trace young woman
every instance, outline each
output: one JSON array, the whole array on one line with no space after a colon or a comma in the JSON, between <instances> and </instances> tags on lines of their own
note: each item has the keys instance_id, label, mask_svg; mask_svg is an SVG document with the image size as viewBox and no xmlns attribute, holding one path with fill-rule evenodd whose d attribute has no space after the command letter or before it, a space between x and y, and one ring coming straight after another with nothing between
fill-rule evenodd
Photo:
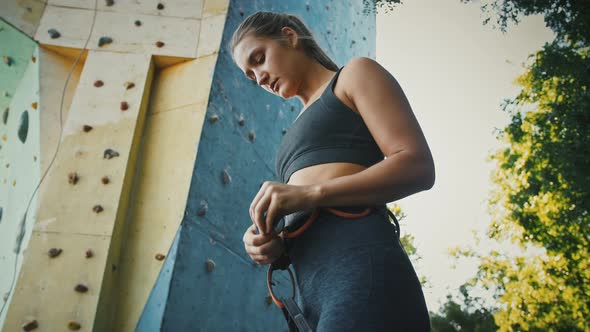
<instances>
[{"instance_id":1,"label":"young woman","mask_svg":"<svg viewBox=\"0 0 590 332\"><path fill-rule=\"evenodd\" d=\"M277 173L283 182L265 181L251 203L249 212L253 223L245 232L243 242L250 257L259 264L272 264L287 251L297 278L297 303L310 327L316 331L430 331L429 316L421 286L414 269L399 241L399 230L390 222L385 204L433 187L435 177L434 164L428 145L403 91L393 76L374 60L357 56L340 68L325 55L301 20L291 14L257 12L244 20L234 33L229 46L235 63L249 80L254 80L266 91L285 99L298 97L304 106L283 138L276 157ZM319 211L312 225L291 241L287 249L284 239L274 230L276 220L299 211ZM361 215L359 211L371 211ZM356 214L357 218L345 217Z\"/></svg>"}]
</instances>

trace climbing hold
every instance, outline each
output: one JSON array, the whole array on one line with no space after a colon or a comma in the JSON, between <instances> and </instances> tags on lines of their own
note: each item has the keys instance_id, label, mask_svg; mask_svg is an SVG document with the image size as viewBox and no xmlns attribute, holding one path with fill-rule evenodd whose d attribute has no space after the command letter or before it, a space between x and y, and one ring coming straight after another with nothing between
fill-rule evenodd
<instances>
[{"instance_id":1,"label":"climbing hold","mask_svg":"<svg viewBox=\"0 0 590 332\"><path fill-rule=\"evenodd\" d=\"M366 37L364 36L361 38L364 40L366 40Z\"/></svg>"},{"instance_id":2,"label":"climbing hold","mask_svg":"<svg viewBox=\"0 0 590 332\"><path fill-rule=\"evenodd\" d=\"M28 126L29 122L28 111L25 110L21 115L18 130L18 136L22 143L25 143L27 137L28 131Z\"/></svg>"},{"instance_id":3,"label":"climbing hold","mask_svg":"<svg viewBox=\"0 0 590 332\"><path fill-rule=\"evenodd\" d=\"M50 258L54 258L58 256L62 253L63 250L60 248L51 248L48 252L48 254Z\"/></svg>"},{"instance_id":4,"label":"climbing hold","mask_svg":"<svg viewBox=\"0 0 590 332\"><path fill-rule=\"evenodd\" d=\"M22 325L22 329L25 331L31 331L38 328L38 322L35 320L31 320L33 321L26 322L26 323Z\"/></svg>"},{"instance_id":5,"label":"climbing hold","mask_svg":"<svg viewBox=\"0 0 590 332\"><path fill-rule=\"evenodd\" d=\"M110 6L109 7L114 5L114 0L106 0L106 6Z\"/></svg>"},{"instance_id":6,"label":"climbing hold","mask_svg":"<svg viewBox=\"0 0 590 332\"><path fill-rule=\"evenodd\" d=\"M4 293L3 297L3 301L6 302L8 299L10 294L11 293L8 292Z\"/></svg>"},{"instance_id":7,"label":"climbing hold","mask_svg":"<svg viewBox=\"0 0 590 332\"><path fill-rule=\"evenodd\" d=\"M326 10L329 10L329 6L327 4L326 6Z\"/></svg>"},{"instance_id":8,"label":"climbing hold","mask_svg":"<svg viewBox=\"0 0 590 332\"><path fill-rule=\"evenodd\" d=\"M75 287L75 291L82 293L86 293L88 291L88 287L82 284L77 284Z\"/></svg>"},{"instance_id":9,"label":"climbing hold","mask_svg":"<svg viewBox=\"0 0 590 332\"><path fill-rule=\"evenodd\" d=\"M331 31L329 30L327 30L327 34L331 34Z\"/></svg>"},{"instance_id":10,"label":"climbing hold","mask_svg":"<svg viewBox=\"0 0 590 332\"><path fill-rule=\"evenodd\" d=\"M215 262L213 260L209 259L206 262L206 268L207 272L212 272L214 270L215 266Z\"/></svg>"},{"instance_id":11,"label":"climbing hold","mask_svg":"<svg viewBox=\"0 0 590 332\"><path fill-rule=\"evenodd\" d=\"M81 326L78 322L74 321L69 321L68 324L68 328L71 330L80 330Z\"/></svg>"},{"instance_id":12,"label":"climbing hold","mask_svg":"<svg viewBox=\"0 0 590 332\"><path fill-rule=\"evenodd\" d=\"M164 46L164 42L160 41L158 41L154 44L159 48L160 48Z\"/></svg>"},{"instance_id":13,"label":"climbing hold","mask_svg":"<svg viewBox=\"0 0 590 332\"><path fill-rule=\"evenodd\" d=\"M203 216L207 213L208 207L207 201L201 200L199 209L197 213L198 216Z\"/></svg>"},{"instance_id":14,"label":"climbing hold","mask_svg":"<svg viewBox=\"0 0 590 332\"><path fill-rule=\"evenodd\" d=\"M4 208L0 207L0 221L1 223L3 213L3 209Z\"/></svg>"},{"instance_id":15,"label":"climbing hold","mask_svg":"<svg viewBox=\"0 0 590 332\"><path fill-rule=\"evenodd\" d=\"M122 101L120 104L120 110L124 111L128 109L129 107L128 103L126 101Z\"/></svg>"},{"instance_id":16,"label":"climbing hold","mask_svg":"<svg viewBox=\"0 0 590 332\"><path fill-rule=\"evenodd\" d=\"M266 295L265 301L267 305L268 305L272 304L273 300L272 302L272 298L269 294L267 297Z\"/></svg>"},{"instance_id":17,"label":"climbing hold","mask_svg":"<svg viewBox=\"0 0 590 332\"><path fill-rule=\"evenodd\" d=\"M31 59L33 63L36 63L36 57L34 56L33 55Z\"/></svg>"},{"instance_id":18,"label":"climbing hold","mask_svg":"<svg viewBox=\"0 0 590 332\"><path fill-rule=\"evenodd\" d=\"M155 255L155 257L158 261L162 261L165 257L166 256L160 253L159 253Z\"/></svg>"},{"instance_id":19,"label":"climbing hold","mask_svg":"<svg viewBox=\"0 0 590 332\"><path fill-rule=\"evenodd\" d=\"M111 159L119 156L119 153L116 151L109 148L105 150L103 155L103 159Z\"/></svg>"},{"instance_id":20,"label":"climbing hold","mask_svg":"<svg viewBox=\"0 0 590 332\"><path fill-rule=\"evenodd\" d=\"M36 110L38 106L38 103L37 102L33 102L31 105L32 108Z\"/></svg>"},{"instance_id":21,"label":"climbing hold","mask_svg":"<svg viewBox=\"0 0 590 332\"><path fill-rule=\"evenodd\" d=\"M85 253L85 257L88 258L94 257L93 256L94 254L92 250L90 249L88 249Z\"/></svg>"},{"instance_id":22,"label":"climbing hold","mask_svg":"<svg viewBox=\"0 0 590 332\"><path fill-rule=\"evenodd\" d=\"M162 3L158 3L157 8L159 10L163 10L164 9L164 5Z\"/></svg>"},{"instance_id":23,"label":"climbing hold","mask_svg":"<svg viewBox=\"0 0 590 332\"><path fill-rule=\"evenodd\" d=\"M93 128L92 126L88 125L84 125L83 127L83 131L86 132L88 132L92 130Z\"/></svg>"},{"instance_id":24,"label":"climbing hold","mask_svg":"<svg viewBox=\"0 0 590 332\"><path fill-rule=\"evenodd\" d=\"M295 109L294 106L291 106L291 111L292 113Z\"/></svg>"},{"instance_id":25,"label":"climbing hold","mask_svg":"<svg viewBox=\"0 0 590 332\"><path fill-rule=\"evenodd\" d=\"M4 97L8 97L11 95L6 91L3 92L4 96Z\"/></svg>"},{"instance_id":26,"label":"climbing hold","mask_svg":"<svg viewBox=\"0 0 590 332\"><path fill-rule=\"evenodd\" d=\"M49 29L48 32L51 38L54 39L59 38L61 35L57 30L52 28L53 29Z\"/></svg>"},{"instance_id":27,"label":"climbing hold","mask_svg":"<svg viewBox=\"0 0 590 332\"><path fill-rule=\"evenodd\" d=\"M250 141L253 141L255 137L254 131L250 131L249 133L249 137Z\"/></svg>"},{"instance_id":28,"label":"climbing hold","mask_svg":"<svg viewBox=\"0 0 590 332\"><path fill-rule=\"evenodd\" d=\"M212 115L211 115L209 119L210 123L212 123L212 124L217 122L219 117L217 116L219 115L214 114Z\"/></svg>"},{"instance_id":29,"label":"climbing hold","mask_svg":"<svg viewBox=\"0 0 590 332\"><path fill-rule=\"evenodd\" d=\"M6 108L3 113L3 123L6 124L8 119L9 111L9 107L6 107Z\"/></svg>"},{"instance_id":30,"label":"climbing hold","mask_svg":"<svg viewBox=\"0 0 590 332\"><path fill-rule=\"evenodd\" d=\"M244 12L240 10L239 13L240 16L244 16Z\"/></svg>"},{"instance_id":31,"label":"climbing hold","mask_svg":"<svg viewBox=\"0 0 590 332\"><path fill-rule=\"evenodd\" d=\"M309 11L310 11L310 5L308 4L306 4L306 10Z\"/></svg>"},{"instance_id":32,"label":"climbing hold","mask_svg":"<svg viewBox=\"0 0 590 332\"><path fill-rule=\"evenodd\" d=\"M96 205L93 207L93 211L97 213L99 213L103 211L104 210L102 206L100 205Z\"/></svg>"},{"instance_id":33,"label":"climbing hold","mask_svg":"<svg viewBox=\"0 0 590 332\"><path fill-rule=\"evenodd\" d=\"M68 181L71 185L72 184L76 185L79 179L77 172L72 172L68 174Z\"/></svg>"},{"instance_id":34,"label":"climbing hold","mask_svg":"<svg viewBox=\"0 0 590 332\"><path fill-rule=\"evenodd\" d=\"M12 62L12 59L8 56L3 56L3 60L6 65L11 66Z\"/></svg>"},{"instance_id":35,"label":"climbing hold","mask_svg":"<svg viewBox=\"0 0 590 332\"><path fill-rule=\"evenodd\" d=\"M243 115L240 115L240 117L238 123L240 126L243 126L245 122Z\"/></svg>"},{"instance_id":36,"label":"climbing hold","mask_svg":"<svg viewBox=\"0 0 590 332\"><path fill-rule=\"evenodd\" d=\"M142 24L140 20L137 20L134 22L135 26L141 26Z\"/></svg>"},{"instance_id":37,"label":"climbing hold","mask_svg":"<svg viewBox=\"0 0 590 332\"><path fill-rule=\"evenodd\" d=\"M94 86L97 87L102 87L104 84L104 82L100 80L96 80L94 83Z\"/></svg>"},{"instance_id":38,"label":"climbing hold","mask_svg":"<svg viewBox=\"0 0 590 332\"><path fill-rule=\"evenodd\" d=\"M112 264L111 267L112 272L116 271L117 267L115 264Z\"/></svg>"},{"instance_id":39,"label":"climbing hold","mask_svg":"<svg viewBox=\"0 0 590 332\"><path fill-rule=\"evenodd\" d=\"M103 36L102 38L101 36L98 42L98 46L101 47L106 44L109 44L113 42L113 39L110 37Z\"/></svg>"},{"instance_id":40,"label":"climbing hold","mask_svg":"<svg viewBox=\"0 0 590 332\"><path fill-rule=\"evenodd\" d=\"M33 156L33 160L36 161L37 159L37 157L35 156Z\"/></svg>"},{"instance_id":41,"label":"climbing hold","mask_svg":"<svg viewBox=\"0 0 590 332\"><path fill-rule=\"evenodd\" d=\"M103 176L101 180L103 184L108 184L110 180L109 180L108 176Z\"/></svg>"},{"instance_id":42,"label":"climbing hold","mask_svg":"<svg viewBox=\"0 0 590 332\"><path fill-rule=\"evenodd\" d=\"M287 131L284 127L282 130L282 135L285 135Z\"/></svg>"},{"instance_id":43,"label":"climbing hold","mask_svg":"<svg viewBox=\"0 0 590 332\"><path fill-rule=\"evenodd\" d=\"M128 90L134 87L136 85L132 82L128 82L130 81L126 82L125 83L124 85L127 90Z\"/></svg>"},{"instance_id":44,"label":"climbing hold","mask_svg":"<svg viewBox=\"0 0 590 332\"><path fill-rule=\"evenodd\" d=\"M222 180L223 184L229 184L231 182L231 178L227 170L223 170L222 173Z\"/></svg>"}]
</instances>

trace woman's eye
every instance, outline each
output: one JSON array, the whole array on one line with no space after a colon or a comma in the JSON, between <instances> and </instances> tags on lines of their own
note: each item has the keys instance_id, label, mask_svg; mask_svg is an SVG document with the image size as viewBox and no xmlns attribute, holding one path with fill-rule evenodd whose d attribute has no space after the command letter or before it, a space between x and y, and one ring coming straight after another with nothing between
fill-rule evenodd
<instances>
[{"instance_id":1,"label":"woman's eye","mask_svg":"<svg viewBox=\"0 0 590 332\"><path fill-rule=\"evenodd\" d=\"M260 56L258 61L260 65L264 60L264 55L263 55L261 56Z\"/></svg>"}]
</instances>

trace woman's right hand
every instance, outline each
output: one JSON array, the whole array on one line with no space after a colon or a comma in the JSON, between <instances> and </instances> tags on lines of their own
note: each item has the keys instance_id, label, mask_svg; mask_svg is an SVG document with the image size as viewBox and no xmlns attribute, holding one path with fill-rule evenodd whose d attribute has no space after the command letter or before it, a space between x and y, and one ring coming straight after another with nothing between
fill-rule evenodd
<instances>
[{"instance_id":1,"label":"woman's right hand","mask_svg":"<svg viewBox=\"0 0 590 332\"><path fill-rule=\"evenodd\" d=\"M277 233L273 231L269 234L258 234L256 224L252 224L246 231L243 237L243 241L245 246L245 249L249 256L258 264L265 265L273 262L280 257L284 249L282 238Z\"/></svg>"}]
</instances>

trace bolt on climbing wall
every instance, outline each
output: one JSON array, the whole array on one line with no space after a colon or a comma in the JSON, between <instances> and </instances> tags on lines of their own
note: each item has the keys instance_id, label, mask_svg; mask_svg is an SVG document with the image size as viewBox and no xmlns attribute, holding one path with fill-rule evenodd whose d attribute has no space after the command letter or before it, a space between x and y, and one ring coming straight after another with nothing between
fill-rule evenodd
<instances>
[{"instance_id":1,"label":"bolt on climbing wall","mask_svg":"<svg viewBox=\"0 0 590 332\"><path fill-rule=\"evenodd\" d=\"M267 93L253 82L247 80L233 61L225 46L235 29L244 18L258 10L295 13L311 28L319 44L340 67L354 56L375 57L375 15L368 1L288 1L230 1L219 57L215 70L206 116L199 143L198 154L194 168L186 211L181 227L171 274L164 269L147 303L138 326L138 331L185 331L189 330L240 331L282 330L286 328L282 311L270 301L266 281L267 266L260 266L254 263L245 252L242 240L243 233L251 223L248 213L248 208L261 183L267 180L277 181L274 165L276 151L284 134L295 119L301 108L299 100L285 100ZM275 289L289 295L291 285L286 273L277 273Z\"/></svg>"}]
</instances>

